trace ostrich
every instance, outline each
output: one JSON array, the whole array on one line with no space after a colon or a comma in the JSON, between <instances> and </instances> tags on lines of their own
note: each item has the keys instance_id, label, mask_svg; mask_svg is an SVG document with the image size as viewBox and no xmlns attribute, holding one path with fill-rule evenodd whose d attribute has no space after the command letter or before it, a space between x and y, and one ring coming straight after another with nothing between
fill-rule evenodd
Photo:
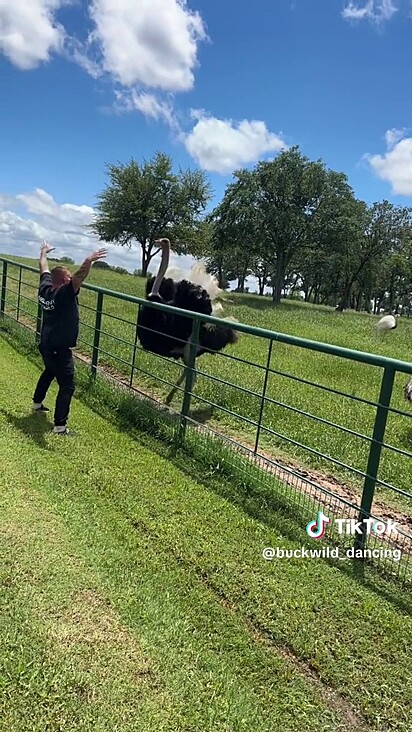
<instances>
[{"instance_id":1,"label":"ostrich","mask_svg":"<svg viewBox=\"0 0 412 732\"><path fill-rule=\"evenodd\" d=\"M171 277L165 277L168 268L170 253L170 239L163 238L157 241L161 249L161 261L157 275L148 279L146 286L146 297L148 301L162 303L175 307L206 315L216 314L223 308L215 302L220 292L215 279L207 275L201 266L197 268L198 278L206 286L184 279L176 280ZM185 379L188 366L193 323L190 317L141 306L137 326L139 340L143 349L162 356L183 360L185 368L166 400L166 404L170 404L174 395ZM200 327L196 358L206 353L215 353L224 349L227 345L237 343L238 335L234 329L224 325L201 323ZM196 377L194 373L193 387Z\"/></svg>"}]
</instances>

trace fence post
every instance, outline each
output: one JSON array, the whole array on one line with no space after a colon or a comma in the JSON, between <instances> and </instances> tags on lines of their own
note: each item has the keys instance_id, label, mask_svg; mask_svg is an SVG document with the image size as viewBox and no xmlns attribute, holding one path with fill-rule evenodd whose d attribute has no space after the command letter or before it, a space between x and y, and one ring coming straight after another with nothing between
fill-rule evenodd
<instances>
[{"instance_id":1,"label":"fence post","mask_svg":"<svg viewBox=\"0 0 412 732\"><path fill-rule=\"evenodd\" d=\"M19 320L20 309L21 291L21 287L22 271L22 267L20 267L19 270L18 294L17 301L17 311L16 318L18 322Z\"/></svg>"},{"instance_id":2,"label":"fence post","mask_svg":"<svg viewBox=\"0 0 412 732\"><path fill-rule=\"evenodd\" d=\"M131 373L130 378L129 387L132 387L133 383L134 370L135 366L136 353L137 349L138 333L138 327L140 311L140 303L138 306L136 322L135 335L134 341L132 361L131 368Z\"/></svg>"},{"instance_id":3,"label":"fence post","mask_svg":"<svg viewBox=\"0 0 412 732\"><path fill-rule=\"evenodd\" d=\"M378 405L375 418L373 434L369 452L368 461L362 496L358 521L362 522L370 516L378 474L382 449L382 443L384 439L388 415L388 409L390 404L394 381L395 371L393 367L385 367L382 379ZM366 526L362 524L362 533L356 535L355 544L355 549L364 549L366 542Z\"/></svg>"},{"instance_id":4,"label":"fence post","mask_svg":"<svg viewBox=\"0 0 412 732\"><path fill-rule=\"evenodd\" d=\"M2 279L1 289L0 304L0 313L3 317L5 313L6 300L7 278L7 262L3 260Z\"/></svg>"},{"instance_id":5,"label":"fence post","mask_svg":"<svg viewBox=\"0 0 412 732\"><path fill-rule=\"evenodd\" d=\"M261 403L257 429L255 445L254 450L255 455L258 449L260 433L261 431L262 420L265 403L266 393L269 373L272 351L273 344L273 340L269 340L269 345L267 361L265 372L264 384L263 385Z\"/></svg>"},{"instance_id":6,"label":"fence post","mask_svg":"<svg viewBox=\"0 0 412 732\"><path fill-rule=\"evenodd\" d=\"M186 368L186 376L183 399L182 407L180 415L180 420L178 436L177 440L179 445L183 442L185 435L187 423L187 417L189 414L196 366L195 367L197 349L199 341L200 321L199 317L196 317L193 322L192 332L189 343L190 343L189 354L189 362Z\"/></svg>"},{"instance_id":7,"label":"fence post","mask_svg":"<svg viewBox=\"0 0 412 732\"><path fill-rule=\"evenodd\" d=\"M100 339L101 327L102 314L103 306L103 292L99 291L97 296L96 313L94 332L94 337L92 355L92 360L91 367L92 377L96 378L98 360Z\"/></svg>"}]
</instances>

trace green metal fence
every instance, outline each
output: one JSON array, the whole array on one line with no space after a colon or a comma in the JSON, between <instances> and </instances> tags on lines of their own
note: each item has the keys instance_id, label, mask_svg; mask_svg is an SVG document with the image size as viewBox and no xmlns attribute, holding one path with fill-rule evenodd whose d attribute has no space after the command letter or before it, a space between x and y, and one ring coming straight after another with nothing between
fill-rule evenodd
<instances>
[{"instance_id":1,"label":"green metal fence","mask_svg":"<svg viewBox=\"0 0 412 732\"><path fill-rule=\"evenodd\" d=\"M411 452L405 448L412 440L411 412L404 408L400 396L404 382L412 377L412 364L271 331L236 322L236 328L248 344L247 353L236 346L211 357L203 357L195 364L196 345L201 322L222 323L220 319L179 311L194 321L194 338L185 383L177 390L181 400L179 408L173 410L178 416L177 440L190 446L193 434L187 435L188 427L195 428L196 434L219 440L236 453L242 465L253 465L265 473L265 480L276 478L288 497L305 495L309 502L306 518L317 504L361 522L371 517L379 519L392 510L401 524L396 539L385 536L385 546L401 546L409 572L412 552L412 520L410 480L412 473ZM100 372L118 380L145 398L163 401L165 388L173 386L181 366L173 360L145 353L140 347L136 326L140 306L171 311L175 309L85 283L81 296L81 331L77 355L87 363L93 376ZM2 258L0 316L19 322L40 336L41 310L37 300L38 271L32 267ZM305 355L309 352L319 354L320 366L316 380L305 377ZM296 372L292 374L277 367L276 359L291 351L296 354ZM338 387L343 364L354 372L352 394ZM361 533L355 537L355 548L371 547L375 538L367 534L367 526L362 522ZM316 394L319 414L302 408L308 392ZM368 390L359 387L366 369L377 398L370 399ZM198 378L194 390L192 386L195 371Z\"/></svg>"}]
</instances>

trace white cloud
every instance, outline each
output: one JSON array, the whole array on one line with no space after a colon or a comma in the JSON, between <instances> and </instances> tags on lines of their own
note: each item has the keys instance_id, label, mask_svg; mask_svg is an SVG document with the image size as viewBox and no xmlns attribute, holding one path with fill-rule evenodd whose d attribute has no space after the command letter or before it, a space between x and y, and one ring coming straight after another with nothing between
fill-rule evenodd
<instances>
[{"instance_id":1,"label":"white cloud","mask_svg":"<svg viewBox=\"0 0 412 732\"><path fill-rule=\"evenodd\" d=\"M125 87L141 86L179 92L191 90L194 83L194 69L197 63L197 43L206 39L206 31L200 14L189 9L185 0L140 0L137 8L135 0L92 0L89 11L95 26L90 38L91 43L97 43L101 53L103 68Z\"/></svg>"},{"instance_id":2,"label":"white cloud","mask_svg":"<svg viewBox=\"0 0 412 732\"><path fill-rule=\"evenodd\" d=\"M101 78L104 74L100 64L97 60L90 57L90 42L83 43L76 38L67 36L65 40L64 55L69 61L73 61L85 70L88 75L95 79Z\"/></svg>"},{"instance_id":3,"label":"white cloud","mask_svg":"<svg viewBox=\"0 0 412 732\"><path fill-rule=\"evenodd\" d=\"M138 92L135 90L130 90L126 91L115 91L117 101L116 108L121 112L126 112L136 110L141 112L147 117L157 120L163 120L172 128L178 128L178 123L172 105L168 102L160 100L156 95L146 92Z\"/></svg>"},{"instance_id":4,"label":"white cloud","mask_svg":"<svg viewBox=\"0 0 412 732\"><path fill-rule=\"evenodd\" d=\"M59 258L69 256L78 264L91 252L104 244L85 227L92 221L94 210L89 206L69 203L59 204L43 189L36 189L32 192L12 196L0 193L0 254L5 255L14 255L37 258L43 238L48 241L56 248L51 256ZM141 266L141 252L139 244L133 243L130 248L107 244L109 251L107 261L111 266L121 266L132 272ZM190 257L178 257L172 254L171 265L190 270L194 260ZM159 254L150 265L150 270L155 272L159 264Z\"/></svg>"},{"instance_id":5,"label":"white cloud","mask_svg":"<svg viewBox=\"0 0 412 732\"><path fill-rule=\"evenodd\" d=\"M64 5L77 2L74 0L0 0L0 49L14 65L23 70L31 69L49 60L52 52L58 52L73 60L85 69L87 73L96 78L107 72L115 81L128 88L145 88L182 92L192 89L194 82L194 71L197 65L198 43L207 39L204 23L199 12L189 9L186 0L123 0L89 0L88 11L93 27L86 43L68 35L56 18L57 11Z\"/></svg>"},{"instance_id":6,"label":"white cloud","mask_svg":"<svg viewBox=\"0 0 412 732\"><path fill-rule=\"evenodd\" d=\"M412 137L404 137L402 130L390 130L386 132L385 138L387 145L387 152L382 155L365 155L374 173L383 180L387 181L391 184L393 194L398 195L412 196Z\"/></svg>"},{"instance_id":7,"label":"white cloud","mask_svg":"<svg viewBox=\"0 0 412 732\"><path fill-rule=\"evenodd\" d=\"M385 134L385 140L388 148L394 147L399 141L405 137L406 129L404 128L400 129L395 128L388 130Z\"/></svg>"},{"instance_id":8,"label":"white cloud","mask_svg":"<svg viewBox=\"0 0 412 732\"><path fill-rule=\"evenodd\" d=\"M62 26L56 21L56 12L62 6L67 4L69 0L0 0L0 50L14 65L23 70L33 69L42 63L49 61L51 52L60 52L63 47L65 32Z\"/></svg>"},{"instance_id":9,"label":"white cloud","mask_svg":"<svg viewBox=\"0 0 412 732\"><path fill-rule=\"evenodd\" d=\"M264 154L286 148L285 142L276 134L269 132L264 122L244 120L238 123L231 120L223 120L208 116L203 112L192 112L197 121L193 129L190 133L179 135L187 150L203 169L223 174L231 173L238 167L255 161Z\"/></svg>"},{"instance_id":10,"label":"white cloud","mask_svg":"<svg viewBox=\"0 0 412 732\"><path fill-rule=\"evenodd\" d=\"M369 0L361 4L350 0L346 5L341 15L348 20L369 20L373 22L380 23L391 19L398 10L398 8L392 0Z\"/></svg>"},{"instance_id":11,"label":"white cloud","mask_svg":"<svg viewBox=\"0 0 412 732\"><path fill-rule=\"evenodd\" d=\"M55 219L62 224L71 223L79 226L88 224L93 214L93 208L85 205L65 204L60 205L55 202L52 196L42 189L35 189L33 193L27 194L17 194L16 200L22 202L26 208L28 212L39 216L44 220L48 220L52 221Z\"/></svg>"}]
</instances>

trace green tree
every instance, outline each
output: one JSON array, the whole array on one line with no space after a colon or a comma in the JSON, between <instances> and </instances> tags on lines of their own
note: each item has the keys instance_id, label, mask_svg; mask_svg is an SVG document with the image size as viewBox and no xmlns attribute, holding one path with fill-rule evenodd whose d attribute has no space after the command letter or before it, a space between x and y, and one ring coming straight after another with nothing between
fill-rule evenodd
<instances>
[{"instance_id":1,"label":"green tree","mask_svg":"<svg viewBox=\"0 0 412 732\"><path fill-rule=\"evenodd\" d=\"M106 262L102 260L97 260L93 265L93 269L97 269L96 268L100 269L104 269L109 270L113 268Z\"/></svg>"},{"instance_id":2,"label":"green tree","mask_svg":"<svg viewBox=\"0 0 412 732\"><path fill-rule=\"evenodd\" d=\"M240 170L235 173L236 181L228 186L218 210L220 227L224 232L224 248L235 256L235 252L241 253L260 279L260 292L270 278L274 301L279 302L291 262L301 247L310 246L309 226L320 204L326 176L324 165L320 162L311 162L295 147L279 155L274 161L260 161L252 171Z\"/></svg>"},{"instance_id":3,"label":"green tree","mask_svg":"<svg viewBox=\"0 0 412 732\"><path fill-rule=\"evenodd\" d=\"M358 202L364 212L364 226L362 234L346 241L346 246L341 260L342 264L342 285L338 309L342 310L348 307L352 289L355 283L360 280L361 276L370 262L377 259L384 261L394 252L398 250L403 239L411 226L411 214L410 209L396 206L385 200L368 207L362 202Z\"/></svg>"},{"instance_id":4,"label":"green tree","mask_svg":"<svg viewBox=\"0 0 412 732\"><path fill-rule=\"evenodd\" d=\"M273 301L279 303L287 272L293 259L301 248L310 246L309 226L320 205L323 190L325 185L326 171L323 163L319 161L312 162L302 155L298 148L294 147L280 154L275 160L259 162L256 167L255 174L258 186L258 199L256 203L263 222L261 238L261 254L271 270L271 281L273 288Z\"/></svg>"},{"instance_id":5,"label":"green tree","mask_svg":"<svg viewBox=\"0 0 412 732\"><path fill-rule=\"evenodd\" d=\"M309 281L314 302L318 302L337 305L339 299L349 301L351 290L357 276L358 254L361 250L367 218L367 208L364 202L357 200L345 174L327 170L323 191L316 214L310 223L308 234L311 250L302 252L304 258L301 263L303 278L306 282L306 289Z\"/></svg>"},{"instance_id":6,"label":"green tree","mask_svg":"<svg viewBox=\"0 0 412 732\"><path fill-rule=\"evenodd\" d=\"M140 243L142 254L141 273L145 278L150 262L158 251L154 243L156 239L166 236L173 242L173 248L177 253L196 254L200 249L205 248L207 236L202 216L211 194L210 185L202 171L180 170L177 174L173 173L171 159L167 154L157 153L153 159L140 165L133 159L126 165L107 165L110 182L102 193L98 195L97 214L89 228L102 240L128 246L134 241Z\"/></svg>"},{"instance_id":7,"label":"green tree","mask_svg":"<svg viewBox=\"0 0 412 732\"><path fill-rule=\"evenodd\" d=\"M412 232L411 209L404 210L405 220L399 236L394 238L390 246L390 250L385 256L375 257L368 265L365 272L365 277L367 278L369 298L374 300L374 312L378 312L381 306L390 312L399 310L400 305L408 308L412 295Z\"/></svg>"},{"instance_id":8,"label":"green tree","mask_svg":"<svg viewBox=\"0 0 412 732\"><path fill-rule=\"evenodd\" d=\"M142 277L142 270L139 268L134 270L133 275L137 277ZM153 276L152 272L148 271L146 273L146 278L149 279Z\"/></svg>"},{"instance_id":9,"label":"green tree","mask_svg":"<svg viewBox=\"0 0 412 732\"><path fill-rule=\"evenodd\" d=\"M255 267L260 244L261 220L260 211L256 208L257 192L256 178L253 171L242 170L235 173L235 182L228 185L222 200L209 216L208 221L211 226L210 243L210 255L208 261L208 269L218 276L220 286L233 280L237 280L237 290L243 292L245 288L245 282L248 275L253 273Z\"/></svg>"}]
</instances>

